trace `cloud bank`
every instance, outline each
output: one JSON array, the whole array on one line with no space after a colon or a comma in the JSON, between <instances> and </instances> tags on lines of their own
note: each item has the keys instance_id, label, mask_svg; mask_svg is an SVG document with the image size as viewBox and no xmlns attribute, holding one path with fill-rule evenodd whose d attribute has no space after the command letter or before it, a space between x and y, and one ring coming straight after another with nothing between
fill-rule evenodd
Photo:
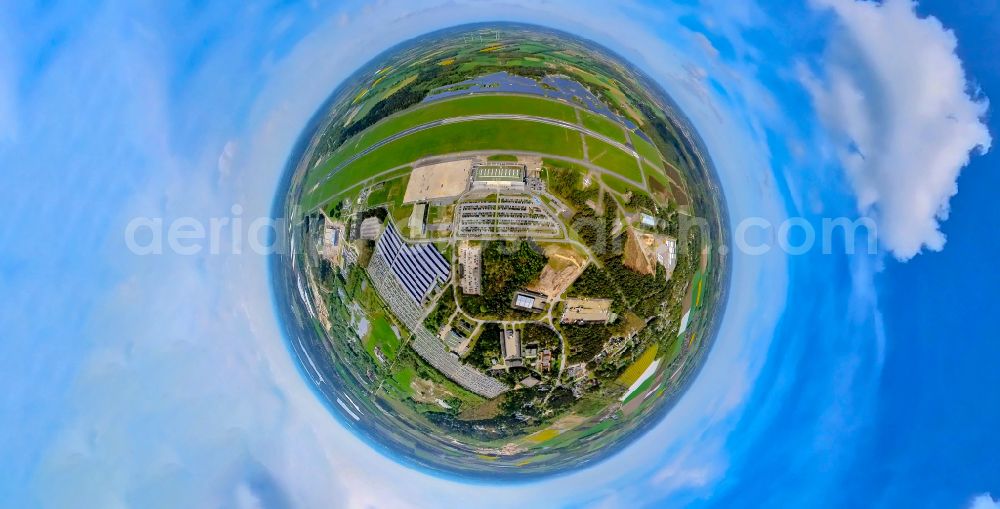
<instances>
[{"instance_id":1,"label":"cloud bank","mask_svg":"<svg viewBox=\"0 0 1000 509\"><path fill-rule=\"evenodd\" d=\"M817 0L815 4L836 14L835 27L821 65L820 78L808 73L804 80L819 114L835 139L837 155L856 194L859 211L877 218L881 243L899 260L908 260L926 248L940 252L946 239L939 224L948 218L950 198L957 193L957 178L973 151L987 152L992 140L983 119L989 105L969 84L956 50L957 38L934 17L920 18L915 11L915 4L908 0L889 0L881 4L848 0Z\"/></svg>"},{"instance_id":2,"label":"cloud bank","mask_svg":"<svg viewBox=\"0 0 1000 509\"><path fill-rule=\"evenodd\" d=\"M994 500L989 493L985 493L978 496L973 499L970 505L970 509L1000 509L1000 500Z\"/></svg>"}]
</instances>

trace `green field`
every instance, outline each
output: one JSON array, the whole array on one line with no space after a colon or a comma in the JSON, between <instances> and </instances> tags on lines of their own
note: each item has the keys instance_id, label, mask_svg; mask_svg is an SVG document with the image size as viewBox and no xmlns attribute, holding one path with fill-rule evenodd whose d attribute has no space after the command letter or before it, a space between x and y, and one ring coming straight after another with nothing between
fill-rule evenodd
<instances>
[{"instance_id":1,"label":"green field","mask_svg":"<svg viewBox=\"0 0 1000 509\"><path fill-rule=\"evenodd\" d=\"M582 143L579 134L574 130L552 125L529 121L511 120L478 120L451 124L447 124L420 131L393 141L341 168L331 179L324 183L304 200L308 209L326 199L337 194L340 190L378 173L407 164L423 157L462 151L509 150L532 151L579 159L583 157Z\"/></svg>"},{"instance_id":2,"label":"green field","mask_svg":"<svg viewBox=\"0 0 1000 509\"><path fill-rule=\"evenodd\" d=\"M426 123L448 118L484 114L522 114L574 122L576 117L572 106L559 102L534 96L518 95L473 95L433 102L384 119L361 135L370 140L369 145L403 130Z\"/></svg>"},{"instance_id":3,"label":"green field","mask_svg":"<svg viewBox=\"0 0 1000 509\"><path fill-rule=\"evenodd\" d=\"M407 204L394 207L391 212L393 220L397 223L397 226L401 225L405 226L408 222L409 218L412 214L413 208L413 204Z\"/></svg>"},{"instance_id":4,"label":"green field","mask_svg":"<svg viewBox=\"0 0 1000 509\"><path fill-rule=\"evenodd\" d=\"M651 193L659 194L665 197L669 198L670 194L670 187L667 178L657 169L650 168L644 160L643 164L645 176L647 177L647 184Z\"/></svg>"},{"instance_id":5,"label":"green field","mask_svg":"<svg viewBox=\"0 0 1000 509\"><path fill-rule=\"evenodd\" d=\"M581 433L575 438L581 439L603 431L613 426L617 422L612 419L608 419L579 432Z\"/></svg>"},{"instance_id":6,"label":"green field","mask_svg":"<svg viewBox=\"0 0 1000 509\"><path fill-rule=\"evenodd\" d=\"M692 280L692 309L698 309L702 306L705 275L702 271L697 271Z\"/></svg>"},{"instance_id":7,"label":"green field","mask_svg":"<svg viewBox=\"0 0 1000 509\"><path fill-rule=\"evenodd\" d=\"M664 357L663 361L667 366L676 359L681 352L682 342L680 338L672 338Z\"/></svg>"},{"instance_id":8,"label":"green field","mask_svg":"<svg viewBox=\"0 0 1000 509\"><path fill-rule=\"evenodd\" d=\"M586 174L591 172L591 170L585 166L567 160L552 158L543 158L543 165L546 167L553 167L573 170L582 174Z\"/></svg>"},{"instance_id":9,"label":"green field","mask_svg":"<svg viewBox=\"0 0 1000 509\"><path fill-rule=\"evenodd\" d=\"M641 157L648 161L652 162L655 168L658 168L662 173L663 169L663 165L662 158L654 145L641 138L638 134L632 134L631 139L634 147Z\"/></svg>"},{"instance_id":10,"label":"green field","mask_svg":"<svg viewBox=\"0 0 1000 509\"><path fill-rule=\"evenodd\" d=\"M638 182L643 182L642 173L636 158L614 146L608 144L595 138L587 137L588 150L590 161L594 164L617 173L628 179Z\"/></svg>"},{"instance_id":11,"label":"green field","mask_svg":"<svg viewBox=\"0 0 1000 509\"><path fill-rule=\"evenodd\" d=\"M487 158L488 161L508 161L512 162L517 161L518 157L514 155L502 154L492 155Z\"/></svg>"},{"instance_id":12,"label":"green field","mask_svg":"<svg viewBox=\"0 0 1000 509\"><path fill-rule=\"evenodd\" d=\"M369 207L384 204L390 204L394 206L401 205L409 179L409 175L406 175L385 181L379 189L374 190L369 194L367 202Z\"/></svg>"},{"instance_id":13,"label":"green field","mask_svg":"<svg viewBox=\"0 0 1000 509\"><path fill-rule=\"evenodd\" d=\"M392 324L383 312L371 315L371 327L366 344L366 349L372 354L374 360L374 347L378 346L385 356L390 359L394 358L400 346L400 340L392 328Z\"/></svg>"},{"instance_id":14,"label":"green field","mask_svg":"<svg viewBox=\"0 0 1000 509\"><path fill-rule=\"evenodd\" d=\"M433 121L455 117L483 114L522 114L557 119L575 123L576 119L574 108L567 104L548 99L523 95L473 95L431 103L405 111L382 120L367 130L345 142L327 161L312 170L307 177L306 186L310 187L324 175L360 151L370 147L380 141L401 131Z\"/></svg>"},{"instance_id":15,"label":"green field","mask_svg":"<svg viewBox=\"0 0 1000 509\"><path fill-rule=\"evenodd\" d=\"M321 187L332 191L322 198L329 199L342 194L346 190L352 186L361 182L365 176L351 175L339 172L332 175ZM315 199L318 195L315 193L310 193L307 187L303 192L302 204L303 210L310 210L321 204L320 201ZM352 201L357 195L361 188L356 188L349 196ZM347 196L341 196L342 199Z\"/></svg>"},{"instance_id":16,"label":"green field","mask_svg":"<svg viewBox=\"0 0 1000 509\"><path fill-rule=\"evenodd\" d=\"M643 192L637 187L613 176L604 174L605 175L601 175L601 179L608 187L617 192L623 194L630 192Z\"/></svg>"},{"instance_id":17,"label":"green field","mask_svg":"<svg viewBox=\"0 0 1000 509\"><path fill-rule=\"evenodd\" d=\"M338 204L344 201L351 203L355 203L361 190L360 186L349 190L343 189L338 194L335 201L332 200L327 202L323 207L328 215L333 215L335 209ZM315 204L310 203L307 197L307 193L303 193L305 197L302 201L302 206L311 208Z\"/></svg>"},{"instance_id":18,"label":"green field","mask_svg":"<svg viewBox=\"0 0 1000 509\"><path fill-rule=\"evenodd\" d=\"M375 313L385 308L385 303L375 290L371 284L367 284L367 276L362 269L352 269L349 273L346 288L349 296L356 301L367 311Z\"/></svg>"},{"instance_id":19,"label":"green field","mask_svg":"<svg viewBox=\"0 0 1000 509\"><path fill-rule=\"evenodd\" d=\"M431 224L445 222L445 218L450 220L450 216L447 214L448 206L430 206L428 210L428 215L427 222Z\"/></svg>"},{"instance_id":20,"label":"green field","mask_svg":"<svg viewBox=\"0 0 1000 509\"><path fill-rule=\"evenodd\" d=\"M602 134L614 140L624 144L628 142L625 135L623 126L611 120L604 116L587 111L580 111L583 126L598 133Z\"/></svg>"},{"instance_id":21,"label":"green field","mask_svg":"<svg viewBox=\"0 0 1000 509\"><path fill-rule=\"evenodd\" d=\"M403 368L398 370L394 373L392 378L393 384L402 392L408 395L414 393L410 385L416 373L415 369L409 366Z\"/></svg>"}]
</instances>

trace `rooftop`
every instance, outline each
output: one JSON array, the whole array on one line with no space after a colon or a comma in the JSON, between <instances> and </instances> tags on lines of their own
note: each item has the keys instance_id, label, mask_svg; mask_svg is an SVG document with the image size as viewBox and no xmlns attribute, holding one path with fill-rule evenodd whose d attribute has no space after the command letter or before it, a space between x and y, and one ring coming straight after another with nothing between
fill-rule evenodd
<instances>
[{"instance_id":1,"label":"rooftop","mask_svg":"<svg viewBox=\"0 0 1000 509\"><path fill-rule=\"evenodd\" d=\"M540 312L545 308L546 301L543 295L533 292L525 290L521 290L515 293L514 298L511 304L514 308L535 312Z\"/></svg>"},{"instance_id":2,"label":"rooftop","mask_svg":"<svg viewBox=\"0 0 1000 509\"><path fill-rule=\"evenodd\" d=\"M411 236L422 236L426 230L425 228L427 211L427 203L419 203L414 206L409 219L408 225Z\"/></svg>"},{"instance_id":3,"label":"rooftop","mask_svg":"<svg viewBox=\"0 0 1000 509\"><path fill-rule=\"evenodd\" d=\"M503 341L501 344L502 354L506 363L510 366L509 360L519 360L521 357L521 349L520 334L515 330L508 329L504 331Z\"/></svg>"},{"instance_id":4,"label":"rooftop","mask_svg":"<svg viewBox=\"0 0 1000 509\"><path fill-rule=\"evenodd\" d=\"M477 163L473 165L473 180L478 181L507 181L514 182L523 180L525 175L525 167L523 164L507 162L493 162L489 163Z\"/></svg>"}]
</instances>

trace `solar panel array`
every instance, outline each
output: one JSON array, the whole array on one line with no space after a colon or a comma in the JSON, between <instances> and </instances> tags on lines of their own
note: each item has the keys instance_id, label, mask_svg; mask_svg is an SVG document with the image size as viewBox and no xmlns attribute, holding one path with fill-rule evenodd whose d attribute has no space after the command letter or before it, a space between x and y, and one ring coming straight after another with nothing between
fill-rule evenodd
<instances>
[{"instance_id":1,"label":"solar panel array","mask_svg":"<svg viewBox=\"0 0 1000 509\"><path fill-rule=\"evenodd\" d=\"M399 235L390 220L385 231L377 243L376 250L384 257L404 288L417 303L421 303L429 292L439 283L446 281L450 275L450 266L446 259L430 244L408 245Z\"/></svg>"}]
</instances>

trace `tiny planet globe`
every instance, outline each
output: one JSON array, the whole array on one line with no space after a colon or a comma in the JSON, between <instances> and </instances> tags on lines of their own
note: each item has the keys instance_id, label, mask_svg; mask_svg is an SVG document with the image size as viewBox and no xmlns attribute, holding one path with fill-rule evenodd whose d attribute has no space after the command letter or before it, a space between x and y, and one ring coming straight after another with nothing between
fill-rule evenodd
<instances>
[{"instance_id":1,"label":"tiny planet globe","mask_svg":"<svg viewBox=\"0 0 1000 509\"><path fill-rule=\"evenodd\" d=\"M286 169L275 203L275 216L284 219L279 250L270 259L275 300L289 346L303 374L338 421L386 455L408 465L445 475L490 479L526 479L578 469L610 456L659 422L694 379L712 344L723 314L729 271L725 204L712 165L695 130L663 89L634 65L594 42L543 27L505 23L467 25L439 31L402 43L362 67L333 92L302 135Z\"/></svg>"}]
</instances>

